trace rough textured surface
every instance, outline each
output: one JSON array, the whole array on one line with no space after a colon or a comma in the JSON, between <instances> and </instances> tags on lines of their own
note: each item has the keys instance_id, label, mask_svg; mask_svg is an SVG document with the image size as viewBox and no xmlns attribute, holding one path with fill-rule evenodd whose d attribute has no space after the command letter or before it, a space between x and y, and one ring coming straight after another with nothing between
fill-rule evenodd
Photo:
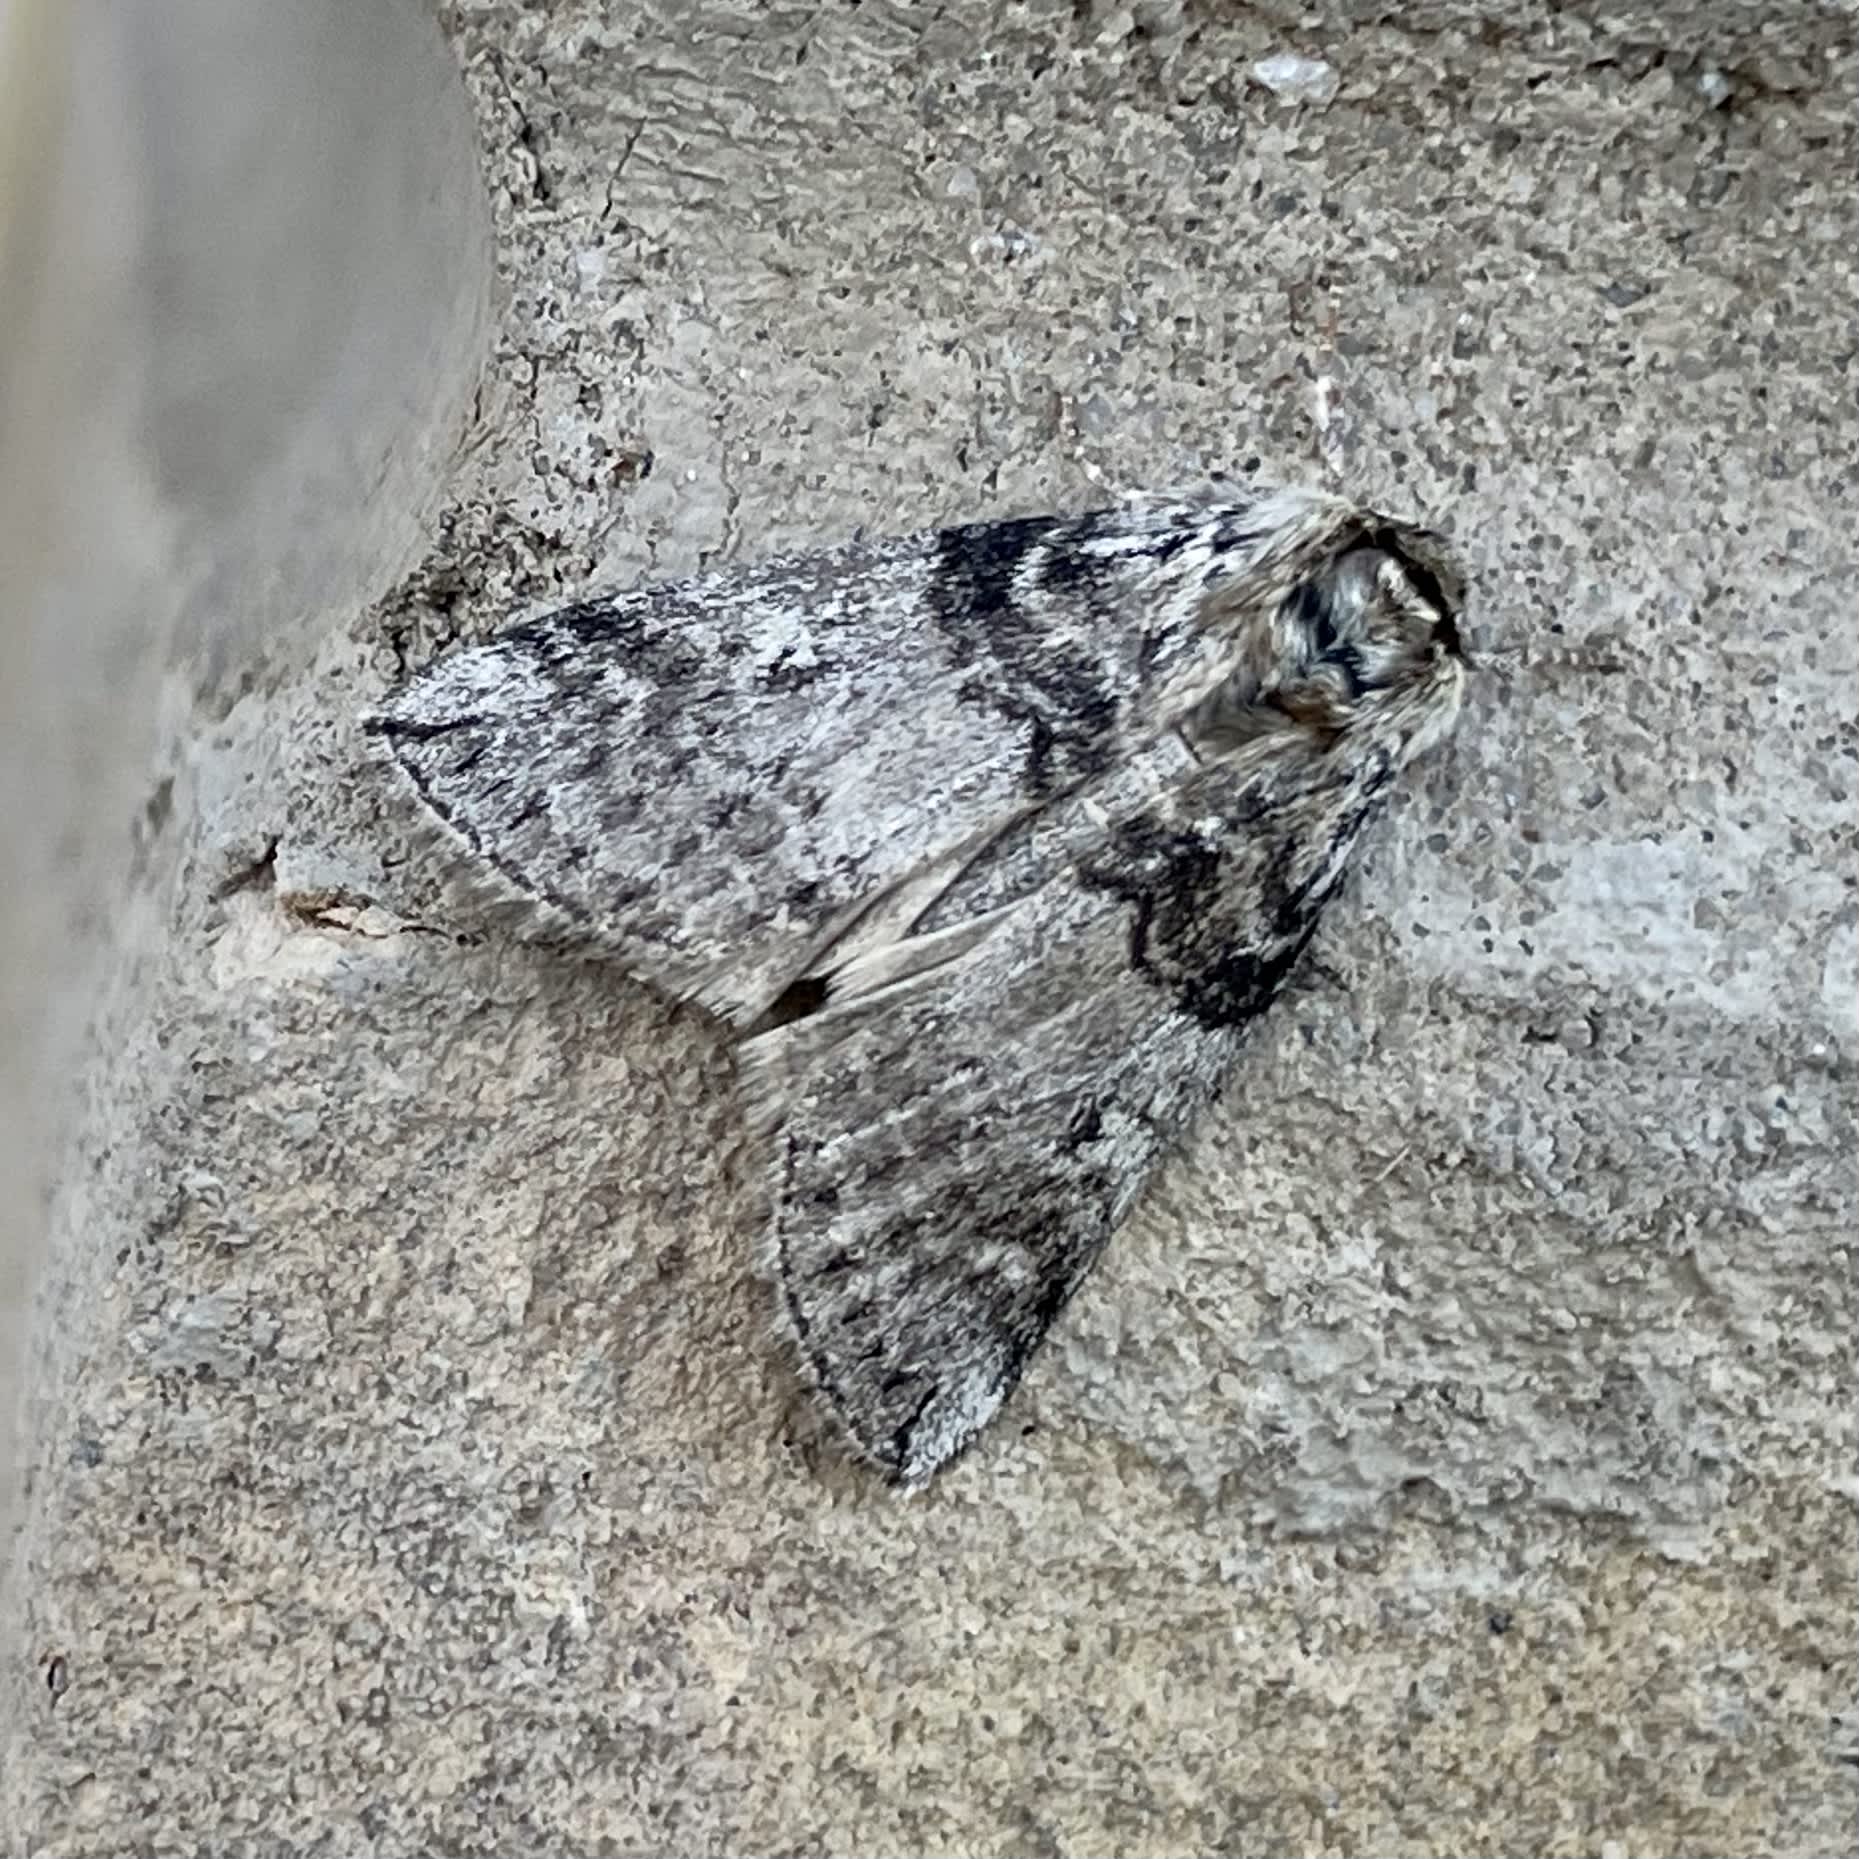
<instances>
[{"instance_id":1,"label":"rough textured surface","mask_svg":"<svg viewBox=\"0 0 1859 1859\"><path fill-rule=\"evenodd\" d=\"M204 743L170 829L183 906L70 1169L60 1246L93 1262L40 1317L67 1337L35 1468L1 1821L30 1850L1222 1852L1832 1853L1853 1827L1854 736L1852 303L1853 31L1841 8L1621 14L1429 5L1374 26L1288 7L494 5L454 8L502 233L507 308L481 435L432 559L388 608L339 626L316 676L246 697ZM1073 1307L996 1435L928 1496L903 1504L814 1449L751 1276L740 1123L715 1033L609 972L460 921L384 809L353 718L404 666L588 585L883 529L1069 503L1253 463L1452 526L1474 575L1477 679L1465 722L1322 939L1323 962ZM1327 105L1248 81L1250 65L1289 49L1334 67Z\"/></svg>"}]
</instances>

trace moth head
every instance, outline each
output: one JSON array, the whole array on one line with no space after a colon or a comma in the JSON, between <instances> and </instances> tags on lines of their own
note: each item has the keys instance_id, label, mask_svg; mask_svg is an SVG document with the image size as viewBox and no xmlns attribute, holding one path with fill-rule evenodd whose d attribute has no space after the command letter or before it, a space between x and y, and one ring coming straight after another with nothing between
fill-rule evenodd
<instances>
[{"instance_id":1,"label":"moth head","mask_svg":"<svg viewBox=\"0 0 1859 1859\"><path fill-rule=\"evenodd\" d=\"M1236 663L1226 679L1200 704L1191 728L1198 740L1218 751L1268 736L1303 731L1316 747L1370 736L1398 765L1421 753L1448 733L1459 709L1467 663L1458 627L1465 586L1442 538L1429 531L1377 520L1373 526L1355 530L1277 589L1235 633Z\"/></svg>"}]
</instances>

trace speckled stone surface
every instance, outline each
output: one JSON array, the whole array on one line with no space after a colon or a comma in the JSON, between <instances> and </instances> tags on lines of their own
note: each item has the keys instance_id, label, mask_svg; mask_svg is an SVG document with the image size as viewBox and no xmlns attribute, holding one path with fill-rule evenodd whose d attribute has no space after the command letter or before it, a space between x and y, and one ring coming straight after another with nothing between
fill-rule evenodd
<instances>
[{"instance_id":1,"label":"speckled stone surface","mask_svg":"<svg viewBox=\"0 0 1859 1859\"><path fill-rule=\"evenodd\" d=\"M501 234L503 332L434 553L382 609L332 614L316 675L257 686L195 745L165 839L180 901L168 954L130 993L54 1237L42 1427L13 1591L2 1823L22 1852L1818 1854L1850 1850L1855 1818L1855 749L1855 29L1845 9L1413 7L1371 26L1340 7L483 4L451 8ZM710 1025L600 965L514 942L448 905L362 755L354 715L410 664L585 588L880 529L1086 503L1222 469L1328 483L1452 528L1474 572L1477 685L1457 741L1413 790L1225 1098L1080 1295L995 1433L926 1495L901 1503L821 1450L776 1349L750 1262L756 1197L726 1049ZM1329 102L1273 94L1249 67L1287 49L1333 67Z\"/></svg>"}]
</instances>

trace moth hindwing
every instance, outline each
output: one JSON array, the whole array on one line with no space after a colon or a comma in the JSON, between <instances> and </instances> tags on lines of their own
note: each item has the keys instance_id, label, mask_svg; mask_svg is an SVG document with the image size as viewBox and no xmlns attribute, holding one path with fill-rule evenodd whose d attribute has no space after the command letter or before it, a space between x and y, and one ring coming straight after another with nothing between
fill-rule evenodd
<instances>
[{"instance_id":1,"label":"moth hindwing","mask_svg":"<svg viewBox=\"0 0 1859 1859\"><path fill-rule=\"evenodd\" d=\"M861 542L682 584L590 598L429 666L368 721L433 814L498 883L651 981L720 1015L733 1033L770 1184L764 1256L804 1372L854 1447L902 1485L923 1482L985 1427L1141 1188L1217 1087L1246 1027L1274 998L1397 775L1452 727L1465 675L1456 623L1463 583L1440 537L1330 496L1283 490L1243 501L1165 501Z\"/></svg>"}]
</instances>

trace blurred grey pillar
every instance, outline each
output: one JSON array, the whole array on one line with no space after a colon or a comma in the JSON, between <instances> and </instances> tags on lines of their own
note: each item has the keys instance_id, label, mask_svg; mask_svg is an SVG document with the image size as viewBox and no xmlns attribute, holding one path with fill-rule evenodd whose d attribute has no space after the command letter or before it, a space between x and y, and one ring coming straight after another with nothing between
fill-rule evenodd
<instances>
[{"instance_id":1,"label":"blurred grey pillar","mask_svg":"<svg viewBox=\"0 0 1859 1859\"><path fill-rule=\"evenodd\" d=\"M468 410L489 329L490 230L467 99L426 0L171 0L129 7L98 0L0 0L0 1427L8 1447L0 1519L11 1511L14 1433L31 1285L44 1264L45 1209L70 1141L87 1024L115 974L158 939L164 873L135 871L136 819L148 805L152 756L249 681L306 661L325 617L366 599L408 564Z\"/></svg>"}]
</instances>

